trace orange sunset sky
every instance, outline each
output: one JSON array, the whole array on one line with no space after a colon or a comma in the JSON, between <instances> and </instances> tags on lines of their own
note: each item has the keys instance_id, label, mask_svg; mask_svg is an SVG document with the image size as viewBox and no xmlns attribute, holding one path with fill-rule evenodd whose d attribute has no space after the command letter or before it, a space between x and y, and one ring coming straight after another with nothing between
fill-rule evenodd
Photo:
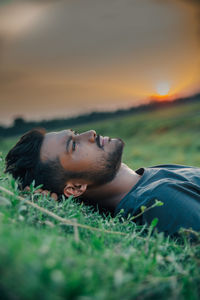
<instances>
[{"instance_id":1,"label":"orange sunset sky","mask_svg":"<svg viewBox=\"0 0 200 300\"><path fill-rule=\"evenodd\" d=\"M36 120L57 117L66 117L96 110L107 110L126 107L143 103L154 95L185 96L200 91L200 27L199 16L200 1L172 0L79 0L51 1L45 0L7 1L0 1L0 124L11 124L14 117L21 116L28 120L32 119Z\"/></svg>"}]
</instances>

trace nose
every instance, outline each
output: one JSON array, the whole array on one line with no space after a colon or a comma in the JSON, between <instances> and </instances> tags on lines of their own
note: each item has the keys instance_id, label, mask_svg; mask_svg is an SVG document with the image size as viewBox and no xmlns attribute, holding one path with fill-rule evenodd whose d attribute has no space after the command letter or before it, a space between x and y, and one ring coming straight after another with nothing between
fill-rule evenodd
<instances>
[{"instance_id":1,"label":"nose","mask_svg":"<svg viewBox=\"0 0 200 300\"><path fill-rule=\"evenodd\" d=\"M95 142L96 135L96 131L94 130L90 130L89 132L88 130L89 140L91 142Z\"/></svg>"},{"instance_id":2,"label":"nose","mask_svg":"<svg viewBox=\"0 0 200 300\"><path fill-rule=\"evenodd\" d=\"M83 136L89 141L93 143L95 142L96 135L97 135L95 130L90 130L81 134Z\"/></svg>"}]
</instances>

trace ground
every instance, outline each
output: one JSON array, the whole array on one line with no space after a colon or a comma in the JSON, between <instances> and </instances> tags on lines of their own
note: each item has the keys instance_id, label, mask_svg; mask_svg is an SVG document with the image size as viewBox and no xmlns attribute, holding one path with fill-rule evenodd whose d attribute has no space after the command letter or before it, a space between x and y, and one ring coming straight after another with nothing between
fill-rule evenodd
<instances>
[{"instance_id":1,"label":"ground","mask_svg":"<svg viewBox=\"0 0 200 300\"><path fill-rule=\"evenodd\" d=\"M71 199L62 201L58 203L48 197L34 194L34 186L31 193L20 194L17 188L17 183L9 176L3 174L5 154L16 141L18 137L0 140L0 186L5 188L14 193L13 197L4 192L0 192L0 284L1 299L71 299L87 300L148 299L200 299L200 237L198 233L196 242L192 244L188 241L187 233L183 231L181 240L174 240L157 233L152 233L153 225L148 229L141 227L136 227L134 223L129 222L121 223L118 218L104 217L92 209ZM118 136L124 139L126 143L123 158L124 162L134 169L144 166L148 166L171 163L200 166L200 141L199 137L200 127L200 103L191 103L170 108L162 109L153 112L143 113L113 120L85 125L80 130L94 129L100 134L114 137ZM28 204L17 199L18 194L68 220L79 223L80 227L65 224L32 207ZM90 229L81 227L81 225L92 226ZM100 231L94 231L94 227Z\"/></svg>"}]
</instances>

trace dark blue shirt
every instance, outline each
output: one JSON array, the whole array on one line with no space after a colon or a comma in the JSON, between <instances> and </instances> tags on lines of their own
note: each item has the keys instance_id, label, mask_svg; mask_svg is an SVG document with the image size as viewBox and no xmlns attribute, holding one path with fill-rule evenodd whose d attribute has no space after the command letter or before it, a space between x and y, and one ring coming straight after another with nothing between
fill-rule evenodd
<instances>
[{"instance_id":1,"label":"dark blue shirt","mask_svg":"<svg viewBox=\"0 0 200 300\"><path fill-rule=\"evenodd\" d=\"M142 175L140 179L137 183L123 199L119 203L115 210L115 216L122 208L124 211L122 216L126 218L130 215L133 216L138 214L141 210L140 207L144 206L148 207L155 203L155 199L159 200L163 202L163 206L155 207L144 213L140 219L140 224L150 224L154 218L158 218L157 229L171 235L178 232L180 228L191 228L196 231L200 231L200 168L177 165L159 165L147 168L141 168L135 171L139 174Z\"/></svg>"}]
</instances>

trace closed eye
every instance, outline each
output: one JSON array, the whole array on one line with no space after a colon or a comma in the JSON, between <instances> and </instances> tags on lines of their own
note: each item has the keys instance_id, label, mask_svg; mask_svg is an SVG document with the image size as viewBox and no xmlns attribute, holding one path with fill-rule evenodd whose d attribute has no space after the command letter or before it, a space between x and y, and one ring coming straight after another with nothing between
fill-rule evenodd
<instances>
[{"instance_id":1,"label":"closed eye","mask_svg":"<svg viewBox=\"0 0 200 300\"><path fill-rule=\"evenodd\" d=\"M79 135L75 130L74 132L71 128L70 131L74 134L70 136L67 141L67 144L66 149L67 147L67 152L69 152L69 144L70 146L72 141L72 145L71 148L72 146L72 151L75 151L76 149L76 145L77 145L76 141L73 140L73 137L77 135Z\"/></svg>"},{"instance_id":2,"label":"closed eye","mask_svg":"<svg viewBox=\"0 0 200 300\"><path fill-rule=\"evenodd\" d=\"M76 147L76 142L74 140L72 143L72 151L75 151Z\"/></svg>"}]
</instances>

